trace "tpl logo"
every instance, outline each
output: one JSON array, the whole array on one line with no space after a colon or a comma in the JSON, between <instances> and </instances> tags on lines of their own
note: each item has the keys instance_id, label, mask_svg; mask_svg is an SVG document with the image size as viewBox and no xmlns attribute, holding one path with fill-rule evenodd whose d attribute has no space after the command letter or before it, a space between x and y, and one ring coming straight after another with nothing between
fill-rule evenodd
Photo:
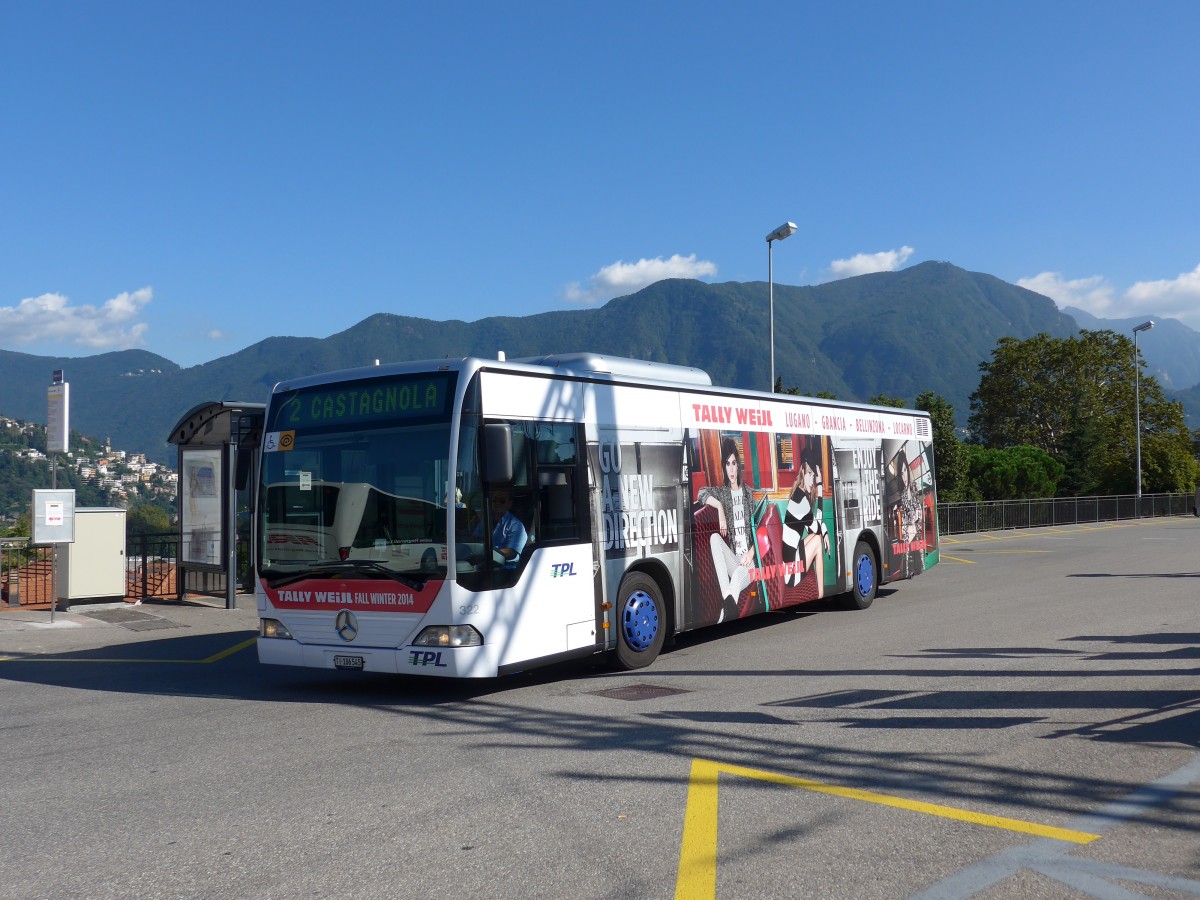
<instances>
[{"instance_id":1,"label":"tpl logo","mask_svg":"<svg viewBox=\"0 0 1200 900\"><path fill-rule=\"evenodd\" d=\"M447 667L447 665L441 661L442 651L422 651L414 650L409 652L409 664L415 666L422 666Z\"/></svg>"},{"instance_id":2,"label":"tpl logo","mask_svg":"<svg viewBox=\"0 0 1200 900\"><path fill-rule=\"evenodd\" d=\"M574 563L561 563L557 564L552 564L552 577L569 576L573 576L577 574L574 569Z\"/></svg>"}]
</instances>

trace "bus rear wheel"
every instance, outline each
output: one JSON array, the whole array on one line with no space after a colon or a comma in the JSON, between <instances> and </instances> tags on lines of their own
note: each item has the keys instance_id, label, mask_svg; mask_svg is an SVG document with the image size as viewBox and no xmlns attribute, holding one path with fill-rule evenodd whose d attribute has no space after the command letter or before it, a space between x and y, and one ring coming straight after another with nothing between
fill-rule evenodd
<instances>
[{"instance_id":1,"label":"bus rear wheel","mask_svg":"<svg viewBox=\"0 0 1200 900\"><path fill-rule=\"evenodd\" d=\"M846 596L846 605L852 609L863 610L870 607L876 595L878 584L878 563L873 549L867 541L860 540L856 542L852 559L851 578L851 590Z\"/></svg>"},{"instance_id":2,"label":"bus rear wheel","mask_svg":"<svg viewBox=\"0 0 1200 900\"><path fill-rule=\"evenodd\" d=\"M658 656L664 644L667 627L667 616L660 589L656 581L644 573L631 572L622 579L618 595L618 636L616 654L619 667L628 670L649 666Z\"/></svg>"}]
</instances>

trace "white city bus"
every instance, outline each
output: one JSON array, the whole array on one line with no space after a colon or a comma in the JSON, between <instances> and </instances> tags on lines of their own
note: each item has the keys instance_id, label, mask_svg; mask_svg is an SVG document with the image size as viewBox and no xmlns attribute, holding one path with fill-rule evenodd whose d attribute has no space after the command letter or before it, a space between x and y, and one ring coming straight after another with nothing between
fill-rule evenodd
<instances>
[{"instance_id":1,"label":"white city bus","mask_svg":"<svg viewBox=\"0 0 1200 900\"><path fill-rule=\"evenodd\" d=\"M625 669L646 666L680 632L829 597L861 609L869 607L880 584L913 577L938 561L931 422L924 412L719 388L701 370L587 353L502 361L467 358L379 366L287 381L275 386L265 417L255 528L259 658L263 663L456 677L489 677L570 658L606 654Z\"/></svg>"}]
</instances>

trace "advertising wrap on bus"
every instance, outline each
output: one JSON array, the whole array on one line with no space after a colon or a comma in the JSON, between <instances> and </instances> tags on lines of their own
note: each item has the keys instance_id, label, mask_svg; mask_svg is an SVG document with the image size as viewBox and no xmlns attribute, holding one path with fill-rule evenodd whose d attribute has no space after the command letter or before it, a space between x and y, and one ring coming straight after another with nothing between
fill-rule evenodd
<instances>
[{"instance_id":1,"label":"advertising wrap on bus","mask_svg":"<svg viewBox=\"0 0 1200 900\"><path fill-rule=\"evenodd\" d=\"M865 530L884 528L884 561L893 578L909 578L923 570L936 547L931 443L892 438L834 452L831 435L791 430L762 430L775 422L770 410L750 410L738 417L733 407L713 408L697 404L698 420L727 422L724 428L690 428L664 443L664 435L621 443L599 443L590 447L595 466L602 474L604 549L608 561L660 555L690 538L693 551L692 588L684 607L688 629L815 600L847 590L841 564ZM792 412L779 418L811 426L812 416ZM682 470L689 503L682 505L677 497ZM908 431L906 423L888 423L887 432ZM836 484L843 514L840 518L833 494Z\"/></svg>"}]
</instances>

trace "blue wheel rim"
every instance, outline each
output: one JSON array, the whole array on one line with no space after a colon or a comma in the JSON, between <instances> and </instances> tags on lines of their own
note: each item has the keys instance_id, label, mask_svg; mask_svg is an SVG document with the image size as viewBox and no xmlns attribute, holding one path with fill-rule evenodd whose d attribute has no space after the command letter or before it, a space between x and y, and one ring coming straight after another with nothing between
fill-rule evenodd
<instances>
[{"instance_id":1,"label":"blue wheel rim","mask_svg":"<svg viewBox=\"0 0 1200 900\"><path fill-rule=\"evenodd\" d=\"M858 558L856 568L856 585L860 596L865 597L870 596L874 587L875 579L873 563L869 554L863 553Z\"/></svg>"},{"instance_id":2,"label":"blue wheel rim","mask_svg":"<svg viewBox=\"0 0 1200 900\"><path fill-rule=\"evenodd\" d=\"M622 627L626 642L631 649L637 652L648 650L654 643L659 630L660 620L658 608L653 598L644 591L635 591L625 599L622 611Z\"/></svg>"}]
</instances>

